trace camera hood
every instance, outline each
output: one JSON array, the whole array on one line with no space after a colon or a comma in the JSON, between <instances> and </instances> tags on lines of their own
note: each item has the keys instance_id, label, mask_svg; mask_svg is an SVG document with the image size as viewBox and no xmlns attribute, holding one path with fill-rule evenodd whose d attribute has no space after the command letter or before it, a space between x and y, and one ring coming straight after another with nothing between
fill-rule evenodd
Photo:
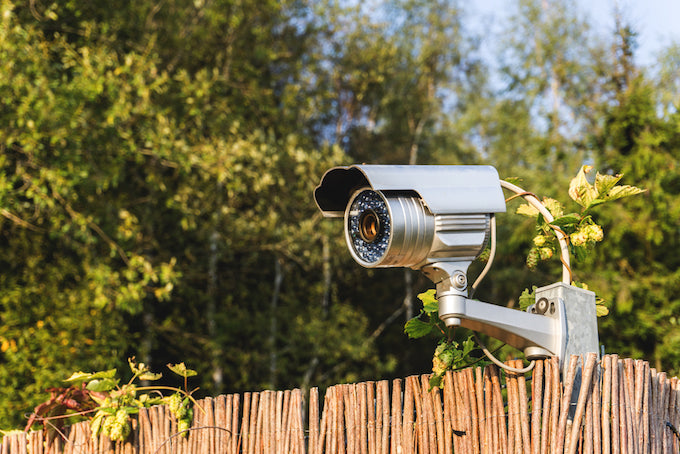
<instances>
[{"instance_id":1,"label":"camera hood","mask_svg":"<svg viewBox=\"0 0 680 454\"><path fill-rule=\"evenodd\" d=\"M350 198L359 188L370 188L377 191L416 192L432 214L477 214L506 212L505 201L497 171L493 166L441 165L354 165L352 166L331 168L323 176L321 182L314 192L315 202L325 217L343 217Z\"/></svg>"}]
</instances>

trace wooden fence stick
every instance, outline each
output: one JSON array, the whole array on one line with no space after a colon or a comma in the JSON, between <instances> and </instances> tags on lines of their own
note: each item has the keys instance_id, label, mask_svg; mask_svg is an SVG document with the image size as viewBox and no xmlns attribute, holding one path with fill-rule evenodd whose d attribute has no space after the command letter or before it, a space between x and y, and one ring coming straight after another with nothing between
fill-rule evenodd
<instances>
[{"instance_id":1,"label":"wooden fence stick","mask_svg":"<svg viewBox=\"0 0 680 454\"><path fill-rule=\"evenodd\" d=\"M404 396L403 429L403 450L404 454L414 454L414 412L413 403L414 395L412 381L408 377L404 381L405 387Z\"/></svg>"},{"instance_id":2,"label":"wooden fence stick","mask_svg":"<svg viewBox=\"0 0 680 454\"><path fill-rule=\"evenodd\" d=\"M668 408L669 392L668 381L666 373L660 373L659 376L660 397L659 401L660 409L659 413L660 419L659 424L661 436L663 453L669 452L670 444L669 434L672 432L666 427L666 423L668 420Z\"/></svg>"},{"instance_id":3,"label":"wooden fence stick","mask_svg":"<svg viewBox=\"0 0 680 454\"><path fill-rule=\"evenodd\" d=\"M592 419L593 441L593 451L596 453L602 453L602 443L601 416L600 412L601 408L601 361L596 366L593 373L592 404L593 417Z\"/></svg>"},{"instance_id":4,"label":"wooden fence stick","mask_svg":"<svg viewBox=\"0 0 680 454\"><path fill-rule=\"evenodd\" d=\"M457 407L462 404L457 399L455 384L456 376L452 371L447 371L444 381L444 397L447 404L447 418L451 427L452 444L454 452L461 452L463 449L463 440L461 434L464 430L462 423L459 419L458 411Z\"/></svg>"},{"instance_id":5,"label":"wooden fence stick","mask_svg":"<svg viewBox=\"0 0 680 454\"><path fill-rule=\"evenodd\" d=\"M335 396L336 406L337 404L336 417L336 423L337 425L334 429L336 438L337 450L338 454L346 454L346 447L348 443L345 422L344 395L344 385L337 385Z\"/></svg>"},{"instance_id":6,"label":"wooden fence stick","mask_svg":"<svg viewBox=\"0 0 680 454\"><path fill-rule=\"evenodd\" d=\"M508 454L516 454L516 447L519 448L516 444L516 440L515 436L520 432L515 427L514 391L509 378L509 374L505 374L507 403L507 445L505 448Z\"/></svg>"},{"instance_id":7,"label":"wooden fence stick","mask_svg":"<svg viewBox=\"0 0 680 454\"><path fill-rule=\"evenodd\" d=\"M480 454L480 435L481 431L480 429L477 399L477 390L475 384L474 373L472 368L467 368L464 370L467 383L467 387L469 394L469 400L470 418L472 429L472 454Z\"/></svg>"},{"instance_id":8,"label":"wooden fence stick","mask_svg":"<svg viewBox=\"0 0 680 454\"><path fill-rule=\"evenodd\" d=\"M299 388L295 390L296 405L295 408L296 422L297 444L297 454L305 454L305 432L303 422L302 408L304 407L303 402L304 396Z\"/></svg>"},{"instance_id":9,"label":"wooden fence stick","mask_svg":"<svg viewBox=\"0 0 680 454\"><path fill-rule=\"evenodd\" d=\"M508 453L515 453L520 454L522 451L522 440L518 393L517 378L517 374L509 372L505 372L508 407ZM508 361L504 364L511 367L515 367L515 361Z\"/></svg>"},{"instance_id":10,"label":"wooden fence stick","mask_svg":"<svg viewBox=\"0 0 680 454\"><path fill-rule=\"evenodd\" d=\"M541 419L540 452L542 454L547 454L550 443L551 434L550 436L551 406L553 397L552 394L553 388L552 384L553 380L553 367L550 358L543 361L544 379L542 415Z\"/></svg>"},{"instance_id":11,"label":"wooden fence stick","mask_svg":"<svg viewBox=\"0 0 680 454\"><path fill-rule=\"evenodd\" d=\"M428 453L437 449L437 437L435 423L433 397L433 393L429 391L429 376L426 375L421 376L422 403L424 419L423 420L425 427L424 433L427 440L427 449L424 451Z\"/></svg>"},{"instance_id":12,"label":"wooden fence stick","mask_svg":"<svg viewBox=\"0 0 680 454\"><path fill-rule=\"evenodd\" d=\"M532 372L532 379L531 383L532 387L531 400L531 436L530 445L532 454L540 454L540 444L541 424L542 408L543 386L543 372L544 360L537 360L533 371Z\"/></svg>"},{"instance_id":13,"label":"wooden fence stick","mask_svg":"<svg viewBox=\"0 0 680 454\"><path fill-rule=\"evenodd\" d=\"M557 444L557 435L559 423L559 410L561 402L561 389L560 370L559 359L556 357L551 357L550 359L553 372L552 383L552 398L550 422L551 452L557 452L555 451Z\"/></svg>"},{"instance_id":14,"label":"wooden fence stick","mask_svg":"<svg viewBox=\"0 0 680 454\"><path fill-rule=\"evenodd\" d=\"M367 418L367 429L368 433L367 438L368 450L368 454L376 454L376 413L375 390L375 381L368 381L366 384Z\"/></svg>"},{"instance_id":15,"label":"wooden fence stick","mask_svg":"<svg viewBox=\"0 0 680 454\"><path fill-rule=\"evenodd\" d=\"M611 363L612 359L610 355L605 355L602 360L603 376L601 405L602 405L601 417L602 439L602 454L611 454L611 434L610 425L612 386L612 368Z\"/></svg>"},{"instance_id":16,"label":"wooden fence stick","mask_svg":"<svg viewBox=\"0 0 680 454\"><path fill-rule=\"evenodd\" d=\"M356 404L355 387L348 384L343 386L344 396L345 420L347 439L347 452L355 453L358 454L357 447L357 439L356 432L358 425L355 414Z\"/></svg>"},{"instance_id":17,"label":"wooden fence stick","mask_svg":"<svg viewBox=\"0 0 680 454\"><path fill-rule=\"evenodd\" d=\"M517 378L517 382L519 405L520 418L523 452L529 452L531 449L531 435L529 422L530 420L528 410L528 403L526 387L526 379L524 374L518 374ZM515 361L515 368L523 368L523 362L521 359Z\"/></svg>"},{"instance_id":18,"label":"wooden fence stick","mask_svg":"<svg viewBox=\"0 0 680 454\"><path fill-rule=\"evenodd\" d=\"M632 368L631 373L633 380L633 402L634 408L633 417L635 425L636 443L636 449L638 453L642 452L645 437L643 423L643 407L644 385L644 368L641 360L637 360L631 363Z\"/></svg>"},{"instance_id":19,"label":"wooden fence stick","mask_svg":"<svg viewBox=\"0 0 680 454\"><path fill-rule=\"evenodd\" d=\"M618 367L618 355L611 355L611 415L612 413L611 424L612 440L611 445L613 454L619 454L621 451L621 443L620 439L621 429L619 401L619 390Z\"/></svg>"},{"instance_id":20,"label":"wooden fence stick","mask_svg":"<svg viewBox=\"0 0 680 454\"><path fill-rule=\"evenodd\" d=\"M494 407L492 397L493 393L491 387L492 387L490 375L490 366L486 366L483 371L484 389L484 407L485 417L484 422L487 439L488 453L494 453L499 452L498 433L495 429L495 424L493 410Z\"/></svg>"},{"instance_id":21,"label":"wooden fence stick","mask_svg":"<svg viewBox=\"0 0 680 454\"><path fill-rule=\"evenodd\" d=\"M376 399L375 403L376 407L375 412L376 417L375 444L375 452L381 454L382 448L381 444L382 436L384 431L388 430L388 428L383 426L382 417L384 402L383 397L384 388L378 383L376 390ZM401 419L401 414L399 416Z\"/></svg>"},{"instance_id":22,"label":"wooden fence stick","mask_svg":"<svg viewBox=\"0 0 680 454\"><path fill-rule=\"evenodd\" d=\"M626 366L625 361L619 361L619 387L621 415L620 419L622 423L622 428L621 439L623 452L628 452L635 453L637 444L636 440L634 436L635 431L634 422L632 416L632 403L630 385L630 380L627 375Z\"/></svg>"},{"instance_id":23,"label":"wooden fence stick","mask_svg":"<svg viewBox=\"0 0 680 454\"><path fill-rule=\"evenodd\" d=\"M256 414L254 425L251 425L251 429L254 429L252 437L254 441L252 450L253 454L262 454L263 449L263 433L262 435L264 424L264 412L267 401L267 396L266 392L257 393L257 400L253 398L253 402L257 402L257 412L251 411L251 416Z\"/></svg>"},{"instance_id":24,"label":"wooden fence stick","mask_svg":"<svg viewBox=\"0 0 680 454\"><path fill-rule=\"evenodd\" d=\"M638 440L638 433L637 420L633 414L635 409L635 390L633 364L633 360L627 357L622 364L623 371L624 393L626 415L626 419L628 427L627 436L627 444L630 452L637 452Z\"/></svg>"},{"instance_id":25,"label":"wooden fence stick","mask_svg":"<svg viewBox=\"0 0 680 454\"><path fill-rule=\"evenodd\" d=\"M564 379L564 389L561 402L559 424L557 432L555 452L561 453L565 448L565 440L567 428L567 420L570 408L574 380L579 359L577 355L572 355L566 377Z\"/></svg>"},{"instance_id":26,"label":"wooden fence stick","mask_svg":"<svg viewBox=\"0 0 680 454\"><path fill-rule=\"evenodd\" d=\"M392 383L392 399L391 403L392 409L392 417L391 424L383 430L391 430L391 435L390 440L391 444L391 448L390 452L394 454L403 450L403 442L402 419L403 414L402 401L402 379L395 379ZM378 439L376 436L376 443Z\"/></svg>"},{"instance_id":27,"label":"wooden fence stick","mask_svg":"<svg viewBox=\"0 0 680 454\"><path fill-rule=\"evenodd\" d=\"M381 391L381 403L382 409L381 413L382 417L380 423L382 430L380 441L380 448L381 454L388 454L389 450L390 436L390 403L389 382L386 380L382 380L377 384Z\"/></svg>"},{"instance_id":28,"label":"wooden fence stick","mask_svg":"<svg viewBox=\"0 0 680 454\"><path fill-rule=\"evenodd\" d=\"M643 384L642 382L643 389L642 414L642 423L643 437L642 452L647 453L651 452L652 446L650 428L650 404L651 382L651 375L649 363L645 362L643 364Z\"/></svg>"},{"instance_id":29,"label":"wooden fence stick","mask_svg":"<svg viewBox=\"0 0 680 454\"><path fill-rule=\"evenodd\" d=\"M456 398L458 404L456 407L458 420L462 431L464 432L461 437L461 445L464 452L472 453L472 428L470 414L470 397L466 379L465 378L464 371L456 371L454 374L454 387Z\"/></svg>"},{"instance_id":30,"label":"wooden fence stick","mask_svg":"<svg viewBox=\"0 0 680 454\"><path fill-rule=\"evenodd\" d=\"M417 376L412 376L408 378L410 379L413 390L414 401L416 414L415 421L415 425L416 433L415 440L418 448L417 452L421 454L425 454L429 451L426 449L427 445L426 428L425 428L423 411L422 406L422 395L418 378Z\"/></svg>"},{"instance_id":31,"label":"wooden fence stick","mask_svg":"<svg viewBox=\"0 0 680 454\"><path fill-rule=\"evenodd\" d=\"M368 413L367 390L367 384L365 382L357 384L357 395L359 415L359 420L360 454L368 454L368 433L369 429L368 424Z\"/></svg>"},{"instance_id":32,"label":"wooden fence stick","mask_svg":"<svg viewBox=\"0 0 680 454\"><path fill-rule=\"evenodd\" d=\"M650 440L652 447L652 453L658 453L660 450L658 431L658 408L657 410L658 402L658 375L655 368L650 368L650 395L651 399L650 410Z\"/></svg>"},{"instance_id":33,"label":"wooden fence stick","mask_svg":"<svg viewBox=\"0 0 680 454\"><path fill-rule=\"evenodd\" d=\"M672 412L669 416L670 421L675 429L677 430L680 425L680 384L677 377L673 377L671 380L671 407ZM672 440L671 447L671 451L676 452L680 452L680 441L677 434L673 432L670 436Z\"/></svg>"},{"instance_id":34,"label":"wooden fence stick","mask_svg":"<svg viewBox=\"0 0 680 454\"><path fill-rule=\"evenodd\" d=\"M475 390L477 410L477 415L479 430L479 444L481 454L488 454L489 450L489 446L486 431L486 421L488 415L485 415L484 393L483 371L481 367L475 367ZM445 451L450 453L450 450Z\"/></svg>"},{"instance_id":35,"label":"wooden fence stick","mask_svg":"<svg viewBox=\"0 0 680 454\"><path fill-rule=\"evenodd\" d=\"M594 428L593 424L594 418L594 408L593 395L594 383L591 381L586 403L584 424L583 437L583 445L582 452L585 454L594 454Z\"/></svg>"},{"instance_id":36,"label":"wooden fence stick","mask_svg":"<svg viewBox=\"0 0 680 454\"><path fill-rule=\"evenodd\" d=\"M439 388L434 388L432 391L432 399L434 418L435 426L436 430L437 452L451 452L446 450L445 443L444 426L444 422L442 409L441 392Z\"/></svg>"},{"instance_id":37,"label":"wooden fence stick","mask_svg":"<svg viewBox=\"0 0 680 454\"><path fill-rule=\"evenodd\" d=\"M335 421L336 417L335 412L335 391L334 387L328 387L326 393L324 402L325 425L322 425L322 429L324 436L325 449L322 451L328 454L337 454L337 449L335 437ZM322 414L322 421L324 418Z\"/></svg>"},{"instance_id":38,"label":"wooden fence stick","mask_svg":"<svg viewBox=\"0 0 680 454\"><path fill-rule=\"evenodd\" d=\"M444 452L454 452L453 433L452 411L451 407L450 392L451 371L448 371L446 376L444 377L443 386L441 393L443 409L444 444Z\"/></svg>"},{"instance_id":39,"label":"wooden fence stick","mask_svg":"<svg viewBox=\"0 0 680 454\"><path fill-rule=\"evenodd\" d=\"M501 389L499 372L497 367L493 366L491 368L492 373L491 378L493 396L495 409L497 429L499 432L499 445L502 452L507 452L508 437L508 433L505 418L505 413Z\"/></svg>"},{"instance_id":40,"label":"wooden fence stick","mask_svg":"<svg viewBox=\"0 0 680 454\"><path fill-rule=\"evenodd\" d=\"M569 454L574 454L576 451L579 437L582 427L582 420L591 386L593 372L597 359L597 353L588 353L586 357L585 364L582 373L581 387L579 393L569 444Z\"/></svg>"},{"instance_id":41,"label":"wooden fence stick","mask_svg":"<svg viewBox=\"0 0 680 454\"><path fill-rule=\"evenodd\" d=\"M459 421L463 422L465 434L461 437L463 441L463 446L465 446L465 452L474 453L475 451L474 445L475 441L472 414L473 401L472 398L472 391L466 376L467 370L460 370L455 373L456 378L454 382L458 394L458 398L461 403L458 407L458 417Z\"/></svg>"}]
</instances>

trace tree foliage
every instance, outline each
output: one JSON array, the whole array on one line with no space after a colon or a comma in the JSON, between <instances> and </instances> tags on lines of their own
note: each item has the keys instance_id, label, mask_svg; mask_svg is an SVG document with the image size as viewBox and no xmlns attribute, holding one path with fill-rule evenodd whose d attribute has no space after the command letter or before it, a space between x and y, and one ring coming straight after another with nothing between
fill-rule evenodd
<instances>
[{"instance_id":1,"label":"tree foliage","mask_svg":"<svg viewBox=\"0 0 680 454\"><path fill-rule=\"evenodd\" d=\"M585 265L583 280L612 303L612 312L602 324L601 338L608 349L658 360L661 368L674 372L680 366L675 329L677 309L677 247L678 140L677 46L667 49L658 72L650 76L635 66L634 30L617 20L613 36L596 38L572 2L520 0L499 48L500 78L490 76L493 67L478 50L485 37L474 33L462 4L413 0L381 0L371 12L357 2L181 0L123 2L115 8L104 1L0 1L0 244L0 426L19 426L47 387L57 387L75 370L124 369L126 358L134 355L154 368L184 360L197 369L202 393L213 393L327 384L428 371L434 341L426 336L411 344L395 321L405 310L414 291L431 285L420 276L411 283L400 270L363 270L345 252L339 224L320 219L310 193L328 166L352 163L493 163L503 177L521 177L537 193L553 197L584 164L593 164L611 179L613 171L625 173L627 183L650 190L621 209L602 209L608 245ZM522 288L554 280L556 265L542 264L532 273L523 266L535 232L531 224L510 214L499 217L499 259L479 298L504 304L515 304ZM455 333L455 341L462 344L466 333Z\"/></svg>"}]
</instances>

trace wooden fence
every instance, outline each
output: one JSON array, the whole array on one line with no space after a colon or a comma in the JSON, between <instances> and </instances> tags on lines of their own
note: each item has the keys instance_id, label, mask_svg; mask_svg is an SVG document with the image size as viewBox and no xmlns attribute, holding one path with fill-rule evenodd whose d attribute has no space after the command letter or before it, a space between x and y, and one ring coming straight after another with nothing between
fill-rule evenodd
<instances>
[{"instance_id":1,"label":"wooden fence","mask_svg":"<svg viewBox=\"0 0 680 454\"><path fill-rule=\"evenodd\" d=\"M82 423L66 428L62 435L46 444L42 431L5 435L0 454L136 454L215 453L354 454L503 453L679 453L680 397L678 380L649 367L647 362L608 355L598 361L594 354L585 358L572 357L565 379L561 382L556 358L538 361L530 376L507 373L494 366L465 369L447 374L442 390L428 391L428 375L385 381L338 385L328 388L321 404L318 389L312 389L307 397L309 411L303 413L303 396L300 390L244 393L199 400L203 411L196 409L193 425L185 437L177 433L173 419L162 406L142 410L133 425L133 433L127 443L112 443L105 437L91 440L88 423ZM517 367L520 363L511 361L509 365Z\"/></svg>"}]
</instances>

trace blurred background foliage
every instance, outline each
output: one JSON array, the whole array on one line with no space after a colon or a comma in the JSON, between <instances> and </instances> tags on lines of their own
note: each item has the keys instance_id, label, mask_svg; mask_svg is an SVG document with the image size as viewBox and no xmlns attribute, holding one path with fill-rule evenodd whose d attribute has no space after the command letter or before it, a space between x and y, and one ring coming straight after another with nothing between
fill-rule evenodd
<instances>
[{"instance_id":1,"label":"blurred background foliage","mask_svg":"<svg viewBox=\"0 0 680 454\"><path fill-rule=\"evenodd\" d=\"M75 370L124 369L130 355L160 371L165 363L183 361L201 373L195 384L205 394L328 385L341 382L387 378L429 371L435 339L407 340L402 323L418 312L416 293L433 286L415 271L360 269L344 249L341 223L320 218L311 193L327 167L358 162L394 164L492 164L503 177L519 177L527 190L566 201L568 182L585 162L604 172L624 172L624 183L650 189L646 194L601 210L605 242L586 262L574 264L575 275L608 301L611 313L599 322L605 350L648 361L673 375L680 372L680 173L679 46L666 48L654 69L636 65L635 29L614 13L609 36L596 35L571 0L515 0L502 37L475 33L462 3L440 0L381 0L364 7L331 0L176 0L104 1L0 1L0 427L22 427L26 413ZM475 296L492 303L514 306L523 288L557 281L560 264L544 264L531 273L524 264L534 232L530 222L514 214L518 201L499 217L499 252L491 274ZM479 48L486 38L500 40L499 55L485 55Z\"/></svg>"}]
</instances>

